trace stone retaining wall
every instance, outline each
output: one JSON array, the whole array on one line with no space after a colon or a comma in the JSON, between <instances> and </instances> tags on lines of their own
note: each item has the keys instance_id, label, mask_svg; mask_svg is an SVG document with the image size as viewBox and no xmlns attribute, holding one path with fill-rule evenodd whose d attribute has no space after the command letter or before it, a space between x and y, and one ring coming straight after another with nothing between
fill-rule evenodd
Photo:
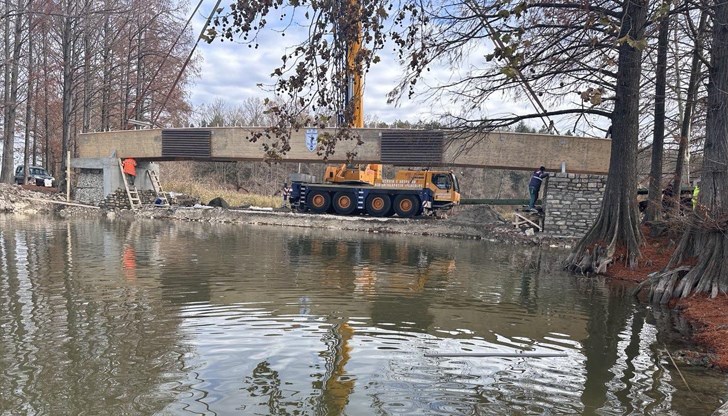
<instances>
[{"instance_id":1,"label":"stone retaining wall","mask_svg":"<svg viewBox=\"0 0 728 416\"><path fill-rule=\"evenodd\" d=\"M120 189L108 195L99 205L101 208L110 210L119 209L130 209L129 199L126 193L125 189ZM139 190L138 192L141 201L143 205L149 205L153 204L156 198L156 193L151 190Z\"/></svg>"},{"instance_id":2,"label":"stone retaining wall","mask_svg":"<svg viewBox=\"0 0 728 416\"><path fill-rule=\"evenodd\" d=\"M603 175L575 174L571 173L557 173L550 176L548 182L548 187L544 203L545 215L544 232L554 236L566 236L581 237L586 233L598 216L606 184L607 176Z\"/></svg>"}]
</instances>

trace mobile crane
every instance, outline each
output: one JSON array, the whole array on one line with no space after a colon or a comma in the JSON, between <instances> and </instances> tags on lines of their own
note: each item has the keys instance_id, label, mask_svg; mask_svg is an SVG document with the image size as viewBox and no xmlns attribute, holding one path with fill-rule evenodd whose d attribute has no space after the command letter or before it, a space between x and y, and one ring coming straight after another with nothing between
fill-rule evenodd
<instances>
[{"instance_id":1,"label":"mobile crane","mask_svg":"<svg viewBox=\"0 0 728 416\"><path fill-rule=\"evenodd\" d=\"M290 206L301 211L310 211L316 213L334 212L341 215L349 215L363 213L379 217L390 216L396 213L399 217L411 217L423 214L429 215L438 210L449 209L460 202L459 184L456 177L451 171L417 170L403 170L396 172L394 179L382 179L382 164L365 164L345 163L338 166L327 166L324 176L324 183L309 181L292 180L290 199ZM346 109L345 114L349 127L364 128L363 109L363 80L356 61L361 49L361 22L357 22L356 32L357 36L348 44L346 58L347 84L345 94ZM358 0L350 0L352 6L358 7Z\"/></svg>"},{"instance_id":2,"label":"mobile crane","mask_svg":"<svg viewBox=\"0 0 728 416\"><path fill-rule=\"evenodd\" d=\"M378 217L390 216L396 213L400 217L412 217L423 214L429 215L438 210L447 210L460 203L459 185L455 175L449 171L419 170L401 170L396 173L394 179L381 179L381 167L374 171L369 164L367 170L355 165L349 167L342 165L345 170L355 170L361 173L356 181L342 181L341 168L328 167L324 183L303 182L293 181L290 198L291 206L301 211L310 211L316 213L334 212L340 215L349 215L363 213ZM363 181L369 177L373 177L373 181Z\"/></svg>"}]
</instances>

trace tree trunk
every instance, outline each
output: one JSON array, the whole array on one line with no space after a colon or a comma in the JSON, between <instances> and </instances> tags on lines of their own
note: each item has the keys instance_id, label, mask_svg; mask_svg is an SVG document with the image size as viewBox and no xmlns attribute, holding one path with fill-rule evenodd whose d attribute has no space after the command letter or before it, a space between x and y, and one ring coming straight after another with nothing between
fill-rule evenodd
<instances>
[{"instance_id":1,"label":"tree trunk","mask_svg":"<svg viewBox=\"0 0 728 416\"><path fill-rule=\"evenodd\" d=\"M7 126L5 143L10 143L10 148L4 148L2 183L13 183L14 179L14 169L13 171L14 157L15 129L18 101L18 78L23 39L23 22L25 14L25 4L24 0L19 0L17 4L13 41L13 51L12 60L5 64L10 66L10 85L5 87L10 89L10 100L6 105ZM27 163L25 169L27 177Z\"/></svg>"},{"instance_id":2,"label":"tree trunk","mask_svg":"<svg viewBox=\"0 0 728 416\"><path fill-rule=\"evenodd\" d=\"M122 75L123 83L122 81L123 88L122 97L122 111L119 129L124 130L129 127L128 119L130 118L129 112L131 88L132 67L131 69L133 54L133 38L130 37L128 43L127 55L125 64L122 68L123 76Z\"/></svg>"},{"instance_id":3,"label":"tree trunk","mask_svg":"<svg viewBox=\"0 0 728 416\"><path fill-rule=\"evenodd\" d=\"M74 0L68 0L66 7L66 15L63 19L62 36L63 75L62 100L62 126L61 169L60 175L65 175L67 168L67 159L66 154L70 147L71 133L71 121L72 103L74 50L73 45L73 14L72 9ZM64 181L59 181L59 184Z\"/></svg>"},{"instance_id":4,"label":"tree trunk","mask_svg":"<svg viewBox=\"0 0 728 416\"><path fill-rule=\"evenodd\" d=\"M642 237L639 227L639 213L636 202L637 188L637 160L639 117L639 100L642 52L640 48L631 46L632 41L643 39L648 7L645 0L624 0L623 17L619 37L620 42L616 86L616 98L612 118L612 140L609 173L604 196L599 215L590 229L577 245L565 263L568 269L575 270L588 248L595 243L608 245L608 257L612 257L616 248L625 249L624 258L632 268L639 257Z\"/></svg>"},{"instance_id":5,"label":"tree trunk","mask_svg":"<svg viewBox=\"0 0 728 416\"><path fill-rule=\"evenodd\" d=\"M7 183L12 183L13 169L13 138L9 121L10 97L11 85L10 87L11 69L11 55L10 32L10 0L5 0L4 37L4 69L3 114L3 147L2 164L0 167L0 182Z\"/></svg>"},{"instance_id":6,"label":"tree trunk","mask_svg":"<svg viewBox=\"0 0 728 416\"><path fill-rule=\"evenodd\" d=\"M38 113L37 109L32 112L33 120L33 135L32 158L32 165L37 165L38 155L38 141L37 143L38 135ZM40 77L36 76L35 89L37 95L39 88L39 78Z\"/></svg>"},{"instance_id":7,"label":"tree trunk","mask_svg":"<svg viewBox=\"0 0 728 416\"><path fill-rule=\"evenodd\" d=\"M111 43L112 33L111 35L110 14L107 12L104 17L103 40L103 49L101 54L102 58L102 88L101 92L102 96L101 101L101 131L107 131L110 127L110 104L111 82ZM105 0L105 10L109 10L109 1Z\"/></svg>"},{"instance_id":8,"label":"tree trunk","mask_svg":"<svg viewBox=\"0 0 728 416\"><path fill-rule=\"evenodd\" d=\"M728 235L728 165L728 83L728 0L717 0L714 6L714 19L712 33L711 60L709 72L706 125L706 137L704 147L704 158L698 206L690 226L684 234L665 271L652 282L650 298L653 302L667 303L672 297L685 297L695 293L709 293L711 297L728 292ZM686 274L681 271L685 266L674 269L687 258L698 258Z\"/></svg>"},{"instance_id":9,"label":"tree trunk","mask_svg":"<svg viewBox=\"0 0 728 416\"><path fill-rule=\"evenodd\" d=\"M30 157L30 130L31 122L33 93L34 77L33 52L33 41L32 20L32 12L28 16L28 46L27 69L27 94L25 116L25 131L24 154L24 183L27 183L28 179L28 169Z\"/></svg>"},{"instance_id":10,"label":"tree trunk","mask_svg":"<svg viewBox=\"0 0 728 416\"><path fill-rule=\"evenodd\" d=\"M682 175L687 152L689 147L689 138L692 119L692 113L695 106L696 98L699 85L702 68L702 63L700 55L703 49L703 34L705 30L707 22L707 14L704 9L701 13L695 44L692 55L691 71L686 100L686 105L684 114L681 125L678 154L676 164L674 179L674 186L677 203L673 205L679 208L680 194L680 186L682 183Z\"/></svg>"},{"instance_id":11,"label":"tree trunk","mask_svg":"<svg viewBox=\"0 0 728 416\"><path fill-rule=\"evenodd\" d=\"M49 51L47 37L43 37L43 43L44 47L43 56L44 86L44 149L43 166L53 175L53 167L51 158L50 139L50 129L49 106L49 87L50 79L48 75L48 59Z\"/></svg>"},{"instance_id":12,"label":"tree trunk","mask_svg":"<svg viewBox=\"0 0 728 416\"><path fill-rule=\"evenodd\" d=\"M35 44L34 36L38 33L36 26L38 24L31 24L36 10L33 0L29 0L28 5L28 10L29 14L28 21L28 31L29 35L28 44L28 104L26 108L26 140L29 140L31 130L30 126L32 122L32 134L31 165L37 165L37 130L38 116L35 102L34 101L39 89L39 78L36 72L34 65L39 63L35 57L33 48ZM24 165L29 165L27 159Z\"/></svg>"},{"instance_id":13,"label":"tree trunk","mask_svg":"<svg viewBox=\"0 0 728 416\"><path fill-rule=\"evenodd\" d=\"M656 76L654 122L654 128L652 148L648 206L645 215L646 221L654 221L659 219L662 207L661 200L661 187L663 163L665 113L665 101L667 58L668 38L670 22L669 14L662 19L659 26Z\"/></svg>"},{"instance_id":14,"label":"tree trunk","mask_svg":"<svg viewBox=\"0 0 728 416\"><path fill-rule=\"evenodd\" d=\"M86 132L90 131L91 110L92 98L93 77L91 71L91 63L92 49L90 37L91 37L90 28L86 27L83 37L84 48L83 83L83 97L82 120L82 132Z\"/></svg>"},{"instance_id":15,"label":"tree trunk","mask_svg":"<svg viewBox=\"0 0 728 416\"><path fill-rule=\"evenodd\" d=\"M136 66L135 70L136 74L135 93L135 103L133 116L136 120L141 121L143 120L144 94L143 89L144 67L143 56L144 40L145 30L140 28L137 37L137 47Z\"/></svg>"}]
</instances>

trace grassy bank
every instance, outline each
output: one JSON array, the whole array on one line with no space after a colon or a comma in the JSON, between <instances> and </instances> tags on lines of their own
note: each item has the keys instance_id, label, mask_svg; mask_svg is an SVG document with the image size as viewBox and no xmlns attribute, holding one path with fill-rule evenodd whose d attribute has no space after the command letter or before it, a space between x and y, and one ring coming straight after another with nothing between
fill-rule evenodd
<instances>
[{"instance_id":1,"label":"grassy bank","mask_svg":"<svg viewBox=\"0 0 728 416\"><path fill-rule=\"evenodd\" d=\"M250 206L280 208L282 201L281 195L273 196L250 194L228 189L222 186L206 183L179 181L168 181L163 185L165 189L174 192L185 194L199 199L201 204L207 204L211 200L218 197L223 198L231 207Z\"/></svg>"}]
</instances>

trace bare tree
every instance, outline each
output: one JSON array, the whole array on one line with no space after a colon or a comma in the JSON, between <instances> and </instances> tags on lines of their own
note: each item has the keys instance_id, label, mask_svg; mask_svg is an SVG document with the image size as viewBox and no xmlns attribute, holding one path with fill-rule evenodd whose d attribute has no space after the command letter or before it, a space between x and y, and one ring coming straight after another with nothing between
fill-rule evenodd
<instances>
[{"instance_id":1,"label":"bare tree","mask_svg":"<svg viewBox=\"0 0 728 416\"><path fill-rule=\"evenodd\" d=\"M10 183L13 169L13 138L11 134L8 134L11 128L9 121L8 112L10 108L11 80L11 47L10 26L11 22L10 15L11 7L10 0L5 0L4 5L4 53L3 72L4 76L3 91L3 151L2 164L0 167L0 182Z\"/></svg>"},{"instance_id":2,"label":"bare tree","mask_svg":"<svg viewBox=\"0 0 728 416\"><path fill-rule=\"evenodd\" d=\"M670 25L670 15L665 15L660 23L658 42L655 93L654 130L652 144L652 150L648 202L645 218L648 221L654 221L659 218L662 209L660 196L661 194L661 188L665 126L665 105L666 83L668 38Z\"/></svg>"},{"instance_id":3,"label":"bare tree","mask_svg":"<svg viewBox=\"0 0 728 416\"><path fill-rule=\"evenodd\" d=\"M728 99L728 0L717 0L712 8L713 14L712 42L710 52L708 95L708 111L706 123L706 138L704 148L704 158L698 207L689 222L680 242L665 271L645 283L651 283L650 299L654 302L666 303L675 297L686 297L695 293L707 293L712 297L728 292L728 203L728 121L728 115L724 106ZM681 264L688 258L695 258L694 265Z\"/></svg>"},{"instance_id":4,"label":"bare tree","mask_svg":"<svg viewBox=\"0 0 728 416\"><path fill-rule=\"evenodd\" d=\"M702 35L705 31L707 19L707 12L703 10L700 16L700 22L697 29L694 30L695 41L695 45L692 52L692 60L685 107L681 124L679 140L679 147L673 183L676 190L678 201L680 197L680 189L682 181L684 163L689 145L689 139L692 122L693 111L696 105L697 94L701 75L702 58L701 54L703 49Z\"/></svg>"},{"instance_id":5,"label":"bare tree","mask_svg":"<svg viewBox=\"0 0 728 416\"><path fill-rule=\"evenodd\" d=\"M78 131L107 129L114 125L128 129L127 118L142 117L160 109L162 101L154 98L171 90L172 80L180 75L182 58L187 56L192 37L181 16L187 15L186 3L178 0L126 0L117 2L84 0L40 1L19 0L15 2L4 1L5 59L0 60L3 72L3 171L0 178L6 182L12 180L15 132L24 124L28 143L23 159L28 158L24 165L41 153L42 164L57 176L65 168L67 151L75 151L75 136ZM196 61L178 77L182 80L172 91L164 110L164 122L178 122L186 118L190 111L184 90L196 72ZM33 2L32 26L45 36L31 36L26 9ZM30 124L35 125L32 147L30 151ZM150 68L157 69L152 77ZM25 106L18 106L26 98ZM35 42L30 46L28 38Z\"/></svg>"},{"instance_id":6,"label":"bare tree","mask_svg":"<svg viewBox=\"0 0 728 416\"><path fill-rule=\"evenodd\" d=\"M14 178L14 155L15 127L18 103L18 78L19 74L21 53L23 42L23 32L26 7L24 0L18 0L14 14L14 26L12 55L10 55L9 45L9 40L6 39L5 86L5 110L4 115L5 125L3 143L2 173L0 176L0 182L7 183L12 183ZM10 16L8 15L5 22L6 36L9 36L9 22ZM9 5L9 1L6 1L6 12L10 10Z\"/></svg>"},{"instance_id":7,"label":"bare tree","mask_svg":"<svg viewBox=\"0 0 728 416\"><path fill-rule=\"evenodd\" d=\"M61 14L59 17L59 24L61 32L62 76L62 124L61 147L61 173L65 173L67 168L67 159L66 154L71 148L71 140L73 116L72 109L73 89L76 72L77 58L78 55L76 49L79 36L78 25L79 27L79 18L82 12L83 8L88 6L88 2L81 4L73 0L63 0L61 7Z\"/></svg>"},{"instance_id":8,"label":"bare tree","mask_svg":"<svg viewBox=\"0 0 728 416\"><path fill-rule=\"evenodd\" d=\"M639 256L642 237L639 227L638 210L636 204L637 178L636 161L639 127L639 101L642 52L639 42L643 40L644 32L647 21L647 2L642 0L624 0L622 12L622 20L618 38L620 42L614 108L611 119L613 130L609 174L600 212L595 223L576 247L567 261L569 267L576 266L581 260L584 252L588 246L598 241L607 242L608 246L607 258L612 258L617 247L624 248L626 261L631 265L635 264Z\"/></svg>"},{"instance_id":9,"label":"bare tree","mask_svg":"<svg viewBox=\"0 0 728 416\"><path fill-rule=\"evenodd\" d=\"M25 113L24 155L23 156L24 170L23 175L23 183L27 183L29 175L30 147L30 140L31 122L33 99L33 91L35 80L34 74L33 37L32 9L28 16L28 53L26 62L27 64L27 89ZM32 0L29 0L29 9L32 4Z\"/></svg>"}]
</instances>

